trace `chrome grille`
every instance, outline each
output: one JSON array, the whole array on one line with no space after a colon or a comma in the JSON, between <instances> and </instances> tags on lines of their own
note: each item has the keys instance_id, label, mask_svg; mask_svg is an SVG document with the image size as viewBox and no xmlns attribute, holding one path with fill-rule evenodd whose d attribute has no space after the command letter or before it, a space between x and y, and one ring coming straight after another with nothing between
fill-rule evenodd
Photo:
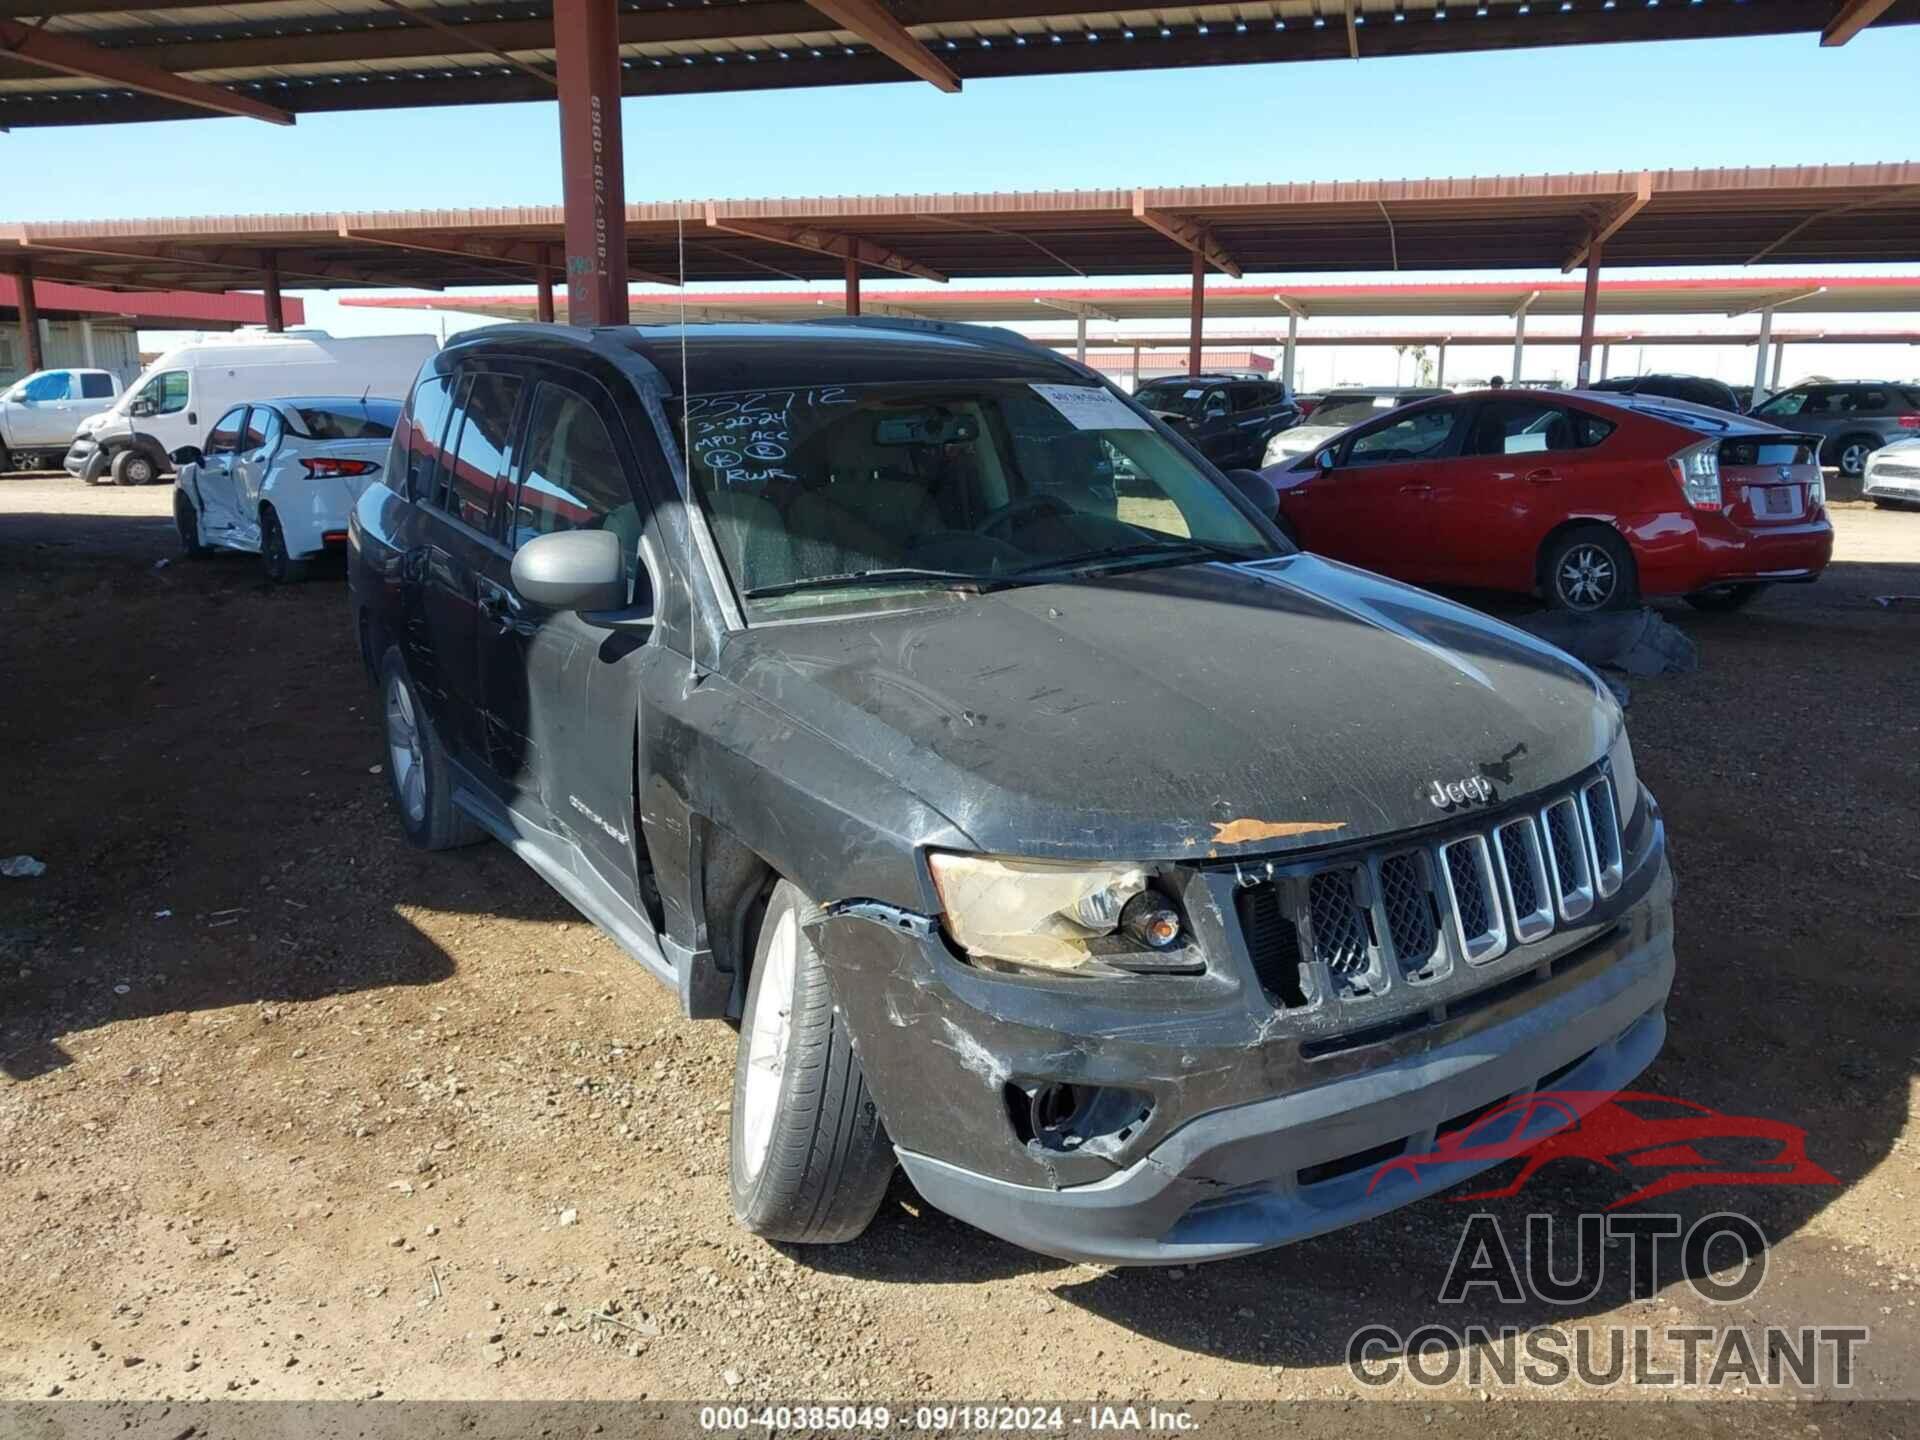
<instances>
[{"instance_id":1,"label":"chrome grille","mask_svg":"<svg viewBox=\"0 0 1920 1440\"><path fill-rule=\"evenodd\" d=\"M1515 940L1528 943L1549 933L1553 927L1554 913L1536 826L1531 817L1524 816L1496 828L1494 840Z\"/></svg>"},{"instance_id":2,"label":"chrome grille","mask_svg":"<svg viewBox=\"0 0 1920 1440\"><path fill-rule=\"evenodd\" d=\"M1379 867L1381 899L1386 916L1387 928L1400 964L1409 973L1417 972L1431 959L1438 944L1439 934L1422 859L1418 852L1403 852L1385 857Z\"/></svg>"},{"instance_id":3,"label":"chrome grille","mask_svg":"<svg viewBox=\"0 0 1920 1440\"><path fill-rule=\"evenodd\" d=\"M1320 872L1313 877L1309 885L1310 920L1315 958L1325 964L1335 975L1356 975L1366 970L1369 964L1368 945L1365 922L1355 895L1353 869L1344 867Z\"/></svg>"},{"instance_id":4,"label":"chrome grille","mask_svg":"<svg viewBox=\"0 0 1920 1440\"><path fill-rule=\"evenodd\" d=\"M1624 884L1624 847L1617 796L1610 776L1601 770L1533 812L1508 813L1481 831L1442 833L1438 840L1324 863L1267 864L1262 875L1248 876L1242 861L1236 911L1256 975L1276 1009L1359 1002L1401 983L1421 985L1445 981L1461 963L1479 966L1581 919Z\"/></svg>"},{"instance_id":5,"label":"chrome grille","mask_svg":"<svg viewBox=\"0 0 1920 1440\"><path fill-rule=\"evenodd\" d=\"M1558 910L1562 920L1572 921L1586 914L1592 907L1594 897L1588 851L1579 808L1572 797L1568 797L1552 804L1542 812L1542 822L1548 836L1552 860L1550 870Z\"/></svg>"}]
</instances>

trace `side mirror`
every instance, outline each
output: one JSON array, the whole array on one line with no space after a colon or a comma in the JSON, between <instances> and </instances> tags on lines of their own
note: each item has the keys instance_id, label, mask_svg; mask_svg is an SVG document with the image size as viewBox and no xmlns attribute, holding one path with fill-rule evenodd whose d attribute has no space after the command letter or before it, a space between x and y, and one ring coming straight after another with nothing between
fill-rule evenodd
<instances>
[{"instance_id":1,"label":"side mirror","mask_svg":"<svg viewBox=\"0 0 1920 1440\"><path fill-rule=\"evenodd\" d=\"M1227 472L1227 477L1241 493L1264 516L1271 519L1277 516L1279 504L1278 492L1273 484L1258 470L1236 469Z\"/></svg>"},{"instance_id":2,"label":"side mirror","mask_svg":"<svg viewBox=\"0 0 1920 1440\"><path fill-rule=\"evenodd\" d=\"M1335 468L1335 452L1329 447L1318 452L1315 458L1315 463L1322 472L1330 471Z\"/></svg>"},{"instance_id":3,"label":"side mirror","mask_svg":"<svg viewBox=\"0 0 1920 1440\"><path fill-rule=\"evenodd\" d=\"M130 402L127 412L130 417L147 417L153 413L153 402L143 399L138 399Z\"/></svg>"},{"instance_id":4,"label":"side mirror","mask_svg":"<svg viewBox=\"0 0 1920 1440\"><path fill-rule=\"evenodd\" d=\"M204 458L203 452L199 447L191 445L185 445L171 452L169 457L176 469L182 466L201 463Z\"/></svg>"},{"instance_id":5,"label":"side mirror","mask_svg":"<svg viewBox=\"0 0 1920 1440\"><path fill-rule=\"evenodd\" d=\"M572 530L536 536L516 551L511 566L511 581L517 594L550 611L609 612L624 617L642 608L650 619L651 596L643 606L628 607L621 539L614 532L605 530Z\"/></svg>"}]
</instances>

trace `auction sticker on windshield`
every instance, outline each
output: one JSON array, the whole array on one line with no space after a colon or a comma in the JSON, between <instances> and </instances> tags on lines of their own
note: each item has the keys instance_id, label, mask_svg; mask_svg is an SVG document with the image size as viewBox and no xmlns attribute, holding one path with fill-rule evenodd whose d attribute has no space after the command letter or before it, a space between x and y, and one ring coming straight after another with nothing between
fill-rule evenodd
<instances>
[{"instance_id":1,"label":"auction sticker on windshield","mask_svg":"<svg viewBox=\"0 0 1920 1440\"><path fill-rule=\"evenodd\" d=\"M1152 429L1149 422L1126 405L1118 396L1102 388L1033 383L1031 388L1065 417L1078 430Z\"/></svg>"}]
</instances>

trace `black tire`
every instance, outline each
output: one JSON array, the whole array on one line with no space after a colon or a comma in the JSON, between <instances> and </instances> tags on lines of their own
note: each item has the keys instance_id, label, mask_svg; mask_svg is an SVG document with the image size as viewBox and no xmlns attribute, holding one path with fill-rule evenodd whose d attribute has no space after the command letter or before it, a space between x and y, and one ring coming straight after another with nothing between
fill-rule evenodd
<instances>
[{"instance_id":1,"label":"black tire","mask_svg":"<svg viewBox=\"0 0 1920 1440\"><path fill-rule=\"evenodd\" d=\"M110 467L110 473L114 483L123 486L136 486L149 484L158 478L159 469L150 457L140 450L130 448L119 452L113 457Z\"/></svg>"},{"instance_id":2,"label":"black tire","mask_svg":"<svg viewBox=\"0 0 1920 1440\"><path fill-rule=\"evenodd\" d=\"M421 849L436 851L474 844L488 837L480 825L453 803L448 761L426 709L420 704L398 647L389 647L382 661L380 718L385 742L383 772L387 775L389 792L409 841ZM396 758L396 702L404 696L406 723L411 725L415 742L405 755L406 765ZM409 790L411 775L419 775L417 803Z\"/></svg>"},{"instance_id":3,"label":"black tire","mask_svg":"<svg viewBox=\"0 0 1920 1440\"><path fill-rule=\"evenodd\" d=\"M826 966L804 931L819 911L795 886L784 880L775 885L760 927L737 1050L729 1142L729 1183L734 1214L753 1233L778 1242L821 1244L851 1241L866 1229L882 1202L895 1165L893 1152L841 1017L834 1006ZM757 1036L771 1043L760 1055L762 1098L774 1095L768 1135L759 1148L749 1140L748 1092ZM760 1003L777 1004L781 996L768 987L777 984L784 966L769 961L776 945L791 945L790 986L783 1030L769 1037L756 1024ZM767 1074L769 1057L778 1056L773 1075Z\"/></svg>"},{"instance_id":4,"label":"black tire","mask_svg":"<svg viewBox=\"0 0 1920 1440\"><path fill-rule=\"evenodd\" d=\"M1762 583L1745 583L1727 585L1688 594L1684 597L1688 604L1701 611L1711 613L1736 611L1750 604L1768 587Z\"/></svg>"},{"instance_id":5,"label":"black tire","mask_svg":"<svg viewBox=\"0 0 1920 1440\"><path fill-rule=\"evenodd\" d=\"M197 511L189 497L177 488L174 495L174 517L184 556L189 559L202 559L208 555L210 549L199 540Z\"/></svg>"},{"instance_id":6,"label":"black tire","mask_svg":"<svg viewBox=\"0 0 1920 1440\"><path fill-rule=\"evenodd\" d=\"M1837 438L1831 445L1831 462L1844 480L1858 482L1863 476L1867 458L1885 443L1876 434L1856 433Z\"/></svg>"},{"instance_id":7,"label":"black tire","mask_svg":"<svg viewBox=\"0 0 1920 1440\"><path fill-rule=\"evenodd\" d=\"M1638 604L1637 574L1631 552L1624 539L1608 526L1588 525L1561 534L1552 541L1542 556L1541 581L1545 600L1553 608L1576 613L1592 613L1629 608Z\"/></svg>"},{"instance_id":8,"label":"black tire","mask_svg":"<svg viewBox=\"0 0 1920 1440\"><path fill-rule=\"evenodd\" d=\"M296 560L289 555L281 525L271 507L261 507L259 520L261 533L260 552L264 572L270 584L291 584L304 580L308 572L308 562L304 559Z\"/></svg>"}]
</instances>

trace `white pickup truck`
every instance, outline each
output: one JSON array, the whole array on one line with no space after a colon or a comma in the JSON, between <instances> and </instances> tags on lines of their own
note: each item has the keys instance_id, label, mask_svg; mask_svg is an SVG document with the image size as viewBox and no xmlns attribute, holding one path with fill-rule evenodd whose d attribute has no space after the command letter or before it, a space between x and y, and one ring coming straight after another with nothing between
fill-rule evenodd
<instances>
[{"instance_id":1,"label":"white pickup truck","mask_svg":"<svg viewBox=\"0 0 1920 1440\"><path fill-rule=\"evenodd\" d=\"M26 376L0 394L0 471L58 468L82 421L109 408L122 391L120 380L108 371L90 368L41 370Z\"/></svg>"}]
</instances>

